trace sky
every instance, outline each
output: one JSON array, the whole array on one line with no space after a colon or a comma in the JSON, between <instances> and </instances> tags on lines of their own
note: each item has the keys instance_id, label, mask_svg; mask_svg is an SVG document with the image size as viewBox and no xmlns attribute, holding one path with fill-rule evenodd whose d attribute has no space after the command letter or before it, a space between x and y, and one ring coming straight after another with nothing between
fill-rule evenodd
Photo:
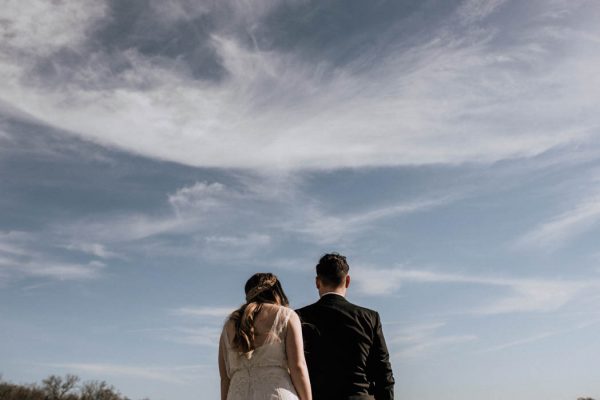
<instances>
[{"instance_id":1,"label":"sky","mask_svg":"<svg viewBox=\"0 0 600 400\"><path fill-rule=\"evenodd\" d=\"M600 2L589 0L426 0L422 1L294 0L83 0L77 1L5 0L0 15L0 369L3 379L18 383L38 382L50 374L76 373L84 380L105 380L133 399L218 399L217 343L226 314L244 302L243 285L251 273L271 271L279 276L294 308L317 301L313 268L321 255L334 250L348 256L351 279L348 300L380 312L395 375L397 397L405 400L536 399L553 400L600 396L597 365L600 348L600 118L600 24Z\"/></svg>"}]
</instances>

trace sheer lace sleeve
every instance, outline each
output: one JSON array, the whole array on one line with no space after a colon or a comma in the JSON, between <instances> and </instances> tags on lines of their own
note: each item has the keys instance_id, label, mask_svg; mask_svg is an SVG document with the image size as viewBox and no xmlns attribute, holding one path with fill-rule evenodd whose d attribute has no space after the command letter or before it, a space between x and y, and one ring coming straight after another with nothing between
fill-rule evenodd
<instances>
[{"instance_id":1,"label":"sheer lace sleeve","mask_svg":"<svg viewBox=\"0 0 600 400\"><path fill-rule=\"evenodd\" d=\"M229 377L231 376L230 371L229 351L230 343L227 332L227 324L225 324L222 331L220 338L220 344L221 344L220 348L222 352L222 356L224 361L226 370Z\"/></svg>"},{"instance_id":2,"label":"sheer lace sleeve","mask_svg":"<svg viewBox=\"0 0 600 400\"><path fill-rule=\"evenodd\" d=\"M293 310L287 307L282 307L280 311L278 318L276 329L276 333L280 340L284 342L286 336L288 323L290 318L294 312Z\"/></svg>"}]
</instances>

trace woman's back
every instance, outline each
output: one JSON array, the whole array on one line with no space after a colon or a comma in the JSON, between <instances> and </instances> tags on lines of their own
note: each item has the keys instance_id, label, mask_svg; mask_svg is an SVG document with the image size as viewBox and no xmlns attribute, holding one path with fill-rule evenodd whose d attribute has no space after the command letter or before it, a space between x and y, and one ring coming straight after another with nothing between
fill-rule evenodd
<instances>
[{"instance_id":1,"label":"woman's back","mask_svg":"<svg viewBox=\"0 0 600 400\"><path fill-rule=\"evenodd\" d=\"M286 307L273 304L263 304L261 309L254 319L255 349L245 354L236 349L233 343L233 339L235 335L235 327L233 322L229 321L225 324L221 338L221 346L224 351L225 366L230 383L227 400L261 400L265 399L280 400L298 400L297 396L289 374L286 352L286 336L288 322L294 311Z\"/></svg>"}]
</instances>

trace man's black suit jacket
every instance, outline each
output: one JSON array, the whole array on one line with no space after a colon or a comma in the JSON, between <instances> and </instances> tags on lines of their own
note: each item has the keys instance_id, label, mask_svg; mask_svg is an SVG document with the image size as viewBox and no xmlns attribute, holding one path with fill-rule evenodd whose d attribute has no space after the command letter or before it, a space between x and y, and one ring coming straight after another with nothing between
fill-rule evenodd
<instances>
[{"instance_id":1,"label":"man's black suit jacket","mask_svg":"<svg viewBox=\"0 0 600 400\"><path fill-rule=\"evenodd\" d=\"M308 366L314 400L354 400L365 399L392 400L394 380L379 315L377 312L350 303L342 296L335 294L325 294L318 302L297 310L302 322L306 359Z\"/></svg>"}]
</instances>

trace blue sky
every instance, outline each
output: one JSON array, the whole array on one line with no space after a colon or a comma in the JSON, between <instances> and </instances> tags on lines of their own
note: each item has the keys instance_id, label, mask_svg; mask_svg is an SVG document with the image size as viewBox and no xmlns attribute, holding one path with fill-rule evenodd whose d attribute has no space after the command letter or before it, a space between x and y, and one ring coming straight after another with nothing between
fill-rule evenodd
<instances>
[{"instance_id":1,"label":"blue sky","mask_svg":"<svg viewBox=\"0 0 600 400\"><path fill-rule=\"evenodd\" d=\"M218 398L216 343L225 314L243 301L242 286L251 273L270 270L279 276L295 308L315 301L314 265L322 253L335 250L348 256L351 268L350 300L380 311L391 354L400 399L564 399L600 395L595 354L600 354L600 249L600 157L599 126L600 5L593 1L530 0L402 1L91 1L8 1L1 12L0 35L0 372L5 380L36 382L50 374L76 373L84 379L105 379L131 398L178 399Z\"/></svg>"}]
</instances>

